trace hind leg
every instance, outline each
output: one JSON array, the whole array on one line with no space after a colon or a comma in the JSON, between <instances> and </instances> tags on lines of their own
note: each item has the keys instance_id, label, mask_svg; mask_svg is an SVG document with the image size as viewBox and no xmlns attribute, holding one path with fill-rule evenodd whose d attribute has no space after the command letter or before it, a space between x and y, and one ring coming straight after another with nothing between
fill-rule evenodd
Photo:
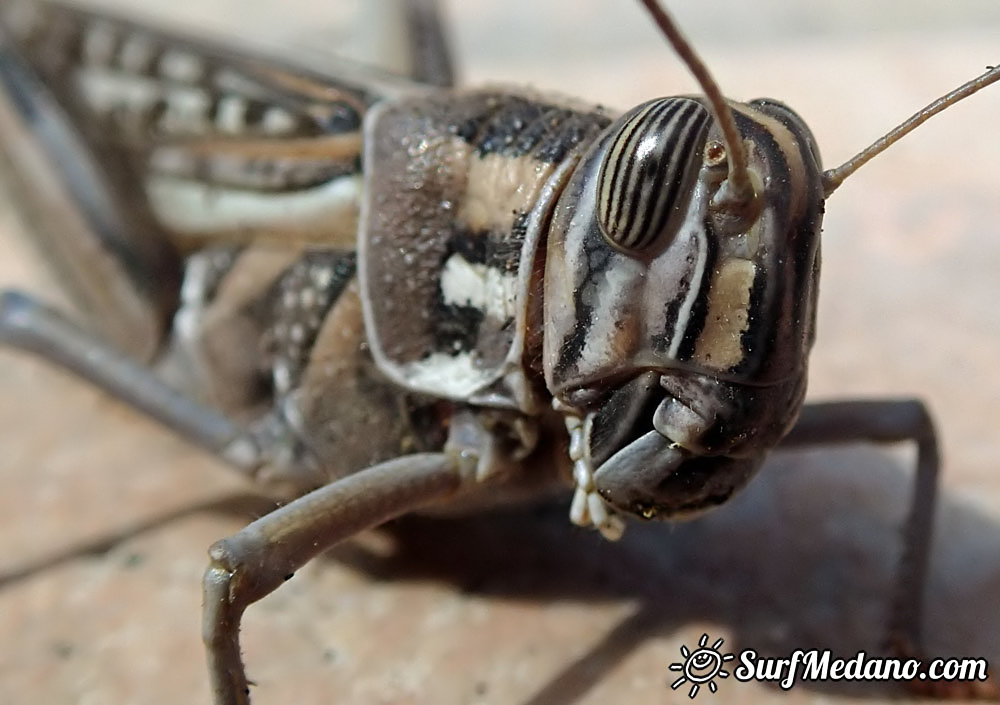
<instances>
[{"instance_id":1,"label":"hind leg","mask_svg":"<svg viewBox=\"0 0 1000 705\"><path fill-rule=\"evenodd\" d=\"M29 63L7 44L6 27L0 27L0 136L6 162L2 163L15 191L18 209L25 217L37 249L91 327L114 346L137 359L149 360L157 353L164 339L180 282L180 263L176 252L150 220L138 199L121 187L112 189L110 179L99 169L85 141Z\"/></svg>"},{"instance_id":2,"label":"hind leg","mask_svg":"<svg viewBox=\"0 0 1000 705\"><path fill-rule=\"evenodd\" d=\"M193 442L222 456L237 459L240 454L236 447L241 432L237 426L220 414L191 400L159 381L147 368L93 336L54 309L18 292L0 292L0 344L27 352L65 369L159 421Z\"/></svg>"}]
</instances>

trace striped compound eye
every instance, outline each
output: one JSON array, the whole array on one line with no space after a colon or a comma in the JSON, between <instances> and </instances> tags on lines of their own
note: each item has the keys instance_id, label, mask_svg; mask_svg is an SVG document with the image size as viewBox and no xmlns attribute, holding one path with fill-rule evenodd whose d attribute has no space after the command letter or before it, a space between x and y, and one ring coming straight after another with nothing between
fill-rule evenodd
<instances>
[{"instance_id":1,"label":"striped compound eye","mask_svg":"<svg viewBox=\"0 0 1000 705\"><path fill-rule=\"evenodd\" d=\"M690 196L692 181L702 163L704 145L711 120L710 110L693 99L675 97L655 100L639 108L627 118L609 144L600 169L598 187L597 219L605 237L613 246L627 253L644 251L653 244L666 245L664 238L669 237L668 224L674 214L683 212Z\"/></svg>"}]
</instances>

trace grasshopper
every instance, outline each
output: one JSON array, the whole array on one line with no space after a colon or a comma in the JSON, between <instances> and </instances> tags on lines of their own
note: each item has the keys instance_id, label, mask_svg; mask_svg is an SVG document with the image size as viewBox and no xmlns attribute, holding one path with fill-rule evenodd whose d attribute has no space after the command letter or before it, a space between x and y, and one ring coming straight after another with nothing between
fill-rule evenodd
<instances>
[{"instance_id":1,"label":"grasshopper","mask_svg":"<svg viewBox=\"0 0 1000 705\"><path fill-rule=\"evenodd\" d=\"M620 118L601 110L531 97L509 105L501 92L426 97L421 88L361 72L331 82L154 34L134 38L131 25L41 5L43 20L12 16L12 44L30 61L34 33L56 35L39 70L60 95L60 48L79 46L80 55L186 86L210 64L218 100L200 109L196 90L161 101L83 70L84 107L93 112L94 127L65 106L84 136L64 132L57 106L14 53L5 66L14 108L40 120L34 132L62 164L84 165L66 178L80 207L67 219L42 228L38 237L77 233L51 245L54 260L62 247L90 247L89 257L63 250L68 280L82 286L106 342L98 342L52 312L13 295L5 299L5 330L11 342L68 366L259 478L286 481L300 492L342 476L213 548L213 564L206 577L206 633L217 701L241 702L246 695L235 626L244 605L278 584L313 553L360 529L468 490L458 504L576 485L571 518L615 536L622 514L684 516L727 500L792 426L801 404L814 301L815 244L805 243L792 270L788 260L756 261L741 251L753 224L790 217L755 202L766 184L738 176L739 141L719 135L725 112L695 97L655 103ZM933 433L919 403L809 407L790 441L919 440L921 482L908 535L913 555L900 582L915 585L897 603L894 631L914 646L936 466ZM658 158L686 155L667 171L666 202L648 193L641 204L655 228L632 217L609 188L590 195L573 170L585 161L599 183L640 185L620 160L584 151L612 126L634 134L650 123L677 138ZM766 269L803 295L794 309L778 309L790 337L774 340L752 301L781 298L751 284ZM692 208L741 249L714 254L697 242L683 255L656 235L685 231ZM695 268L672 279L686 286L625 313L639 280L655 278L633 262ZM817 177L791 200L812 205L772 232L818 234L821 186ZM794 113L771 103L754 107L799 143L799 161L807 160L815 147ZM526 140L520 154L505 148L510 120L529 121L554 129ZM180 393L114 350L142 359L157 358L169 330L174 335L157 369ZM269 211L267 193L284 189L321 196ZM491 178L520 168L524 190L498 194ZM364 188L359 188L357 136L365 113ZM489 134L485 115L511 115L497 121L499 146L474 140ZM596 214L597 229L574 226L577 209ZM602 291L600 278L613 276L633 283ZM135 234L162 230L171 234L170 245ZM277 540L272 532L287 521L296 531ZM600 263L590 259L595 241L607 246ZM591 205L558 205L567 192ZM264 564L264 574L243 578L250 563ZM613 348L633 346L627 360L614 359ZM456 187L448 178L479 186L476 194ZM324 509L320 524L308 519L316 502ZM121 197L141 182L143 199ZM422 312L434 310L432 327L422 325ZM130 173L137 153L146 172ZM258 201L235 198L244 190L258 194ZM612 139L612 155L630 148ZM259 583L241 592L242 579ZM361 500L357 515L344 508ZM83 260L90 274L73 270Z\"/></svg>"}]
</instances>

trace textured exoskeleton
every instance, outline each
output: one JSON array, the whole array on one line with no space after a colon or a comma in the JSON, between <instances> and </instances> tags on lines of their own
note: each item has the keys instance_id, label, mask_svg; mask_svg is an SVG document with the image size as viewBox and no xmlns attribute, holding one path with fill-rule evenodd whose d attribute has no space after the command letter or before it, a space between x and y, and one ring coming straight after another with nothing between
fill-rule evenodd
<instances>
[{"instance_id":1,"label":"textured exoskeleton","mask_svg":"<svg viewBox=\"0 0 1000 705\"><path fill-rule=\"evenodd\" d=\"M768 453L792 431L792 442L917 439L921 446L907 570L917 587L897 604L897 627L909 645L915 640L937 459L930 419L919 403L817 407L800 417L814 329L825 179L811 132L791 110L769 99L727 105L741 142L734 146L712 101L700 96L657 98L616 117L603 109L529 92L440 88L352 68L333 78L157 32L105 15L31 0L0 5L0 75L7 98L0 107L0 137L20 179L45 252L99 333L98 338L13 292L3 297L2 339L70 367L256 476L290 485L302 497L214 547L206 582L205 633L217 702L245 702L247 686L239 655L240 613L319 551L358 530L410 510L487 504L575 487L570 518L613 537L622 531L620 514L679 518L723 503L749 480ZM753 195L736 216L727 204L737 146ZM449 82L438 55L437 70L416 77ZM427 24L430 11L417 2L418 19Z\"/></svg>"},{"instance_id":2,"label":"textured exoskeleton","mask_svg":"<svg viewBox=\"0 0 1000 705\"><path fill-rule=\"evenodd\" d=\"M158 355L170 381L220 410L243 417L268 401L266 453L294 474L316 467L321 478L339 477L406 452L439 450L456 408L479 429L453 442L495 446L496 458L479 461L480 481L527 457L553 414L581 421L577 475L599 467L595 486L611 505L645 515L693 510L721 502L742 484L795 420L802 398L813 317L821 193L813 138L789 110L766 101L739 107L739 118L764 190L761 216L747 232L721 235L713 229L710 201L725 176L725 160L709 162L705 146L719 144L709 109L697 97L654 100L613 121L604 111L535 95L490 91L458 93L387 82L319 81L200 47L182 47L130 25L61 8L17 3L9 7L5 80L54 135L42 146L80 169L57 176L74 200L99 203L71 237L42 205L38 230L54 240L44 245L100 328L123 350L150 360ZM630 226L644 242L631 247L605 231ZM593 511L602 512L590 478L579 478ZM628 165L630 140L643 141L643 161ZM97 252L106 274L96 275L89 252ZM127 306L136 320L117 314ZM599 212L605 198L614 212Z\"/></svg>"}]
</instances>

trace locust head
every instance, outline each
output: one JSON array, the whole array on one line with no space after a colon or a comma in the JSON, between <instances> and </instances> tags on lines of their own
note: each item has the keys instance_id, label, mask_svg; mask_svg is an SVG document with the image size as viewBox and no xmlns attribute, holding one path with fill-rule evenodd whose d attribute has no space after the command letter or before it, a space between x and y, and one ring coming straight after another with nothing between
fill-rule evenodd
<instances>
[{"instance_id":1,"label":"locust head","mask_svg":"<svg viewBox=\"0 0 1000 705\"><path fill-rule=\"evenodd\" d=\"M660 98L636 107L608 127L583 156L555 208L546 249L544 366L548 388L573 418L568 423L577 492L571 516L579 524L593 523L609 534L616 530L607 507L649 518L688 516L725 502L750 479L764 457L794 422L804 396L807 355L813 339L819 256L818 243L824 194L818 154L812 135L795 113L775 101L759 100L744 104L727 101L667 17L665 31L701 82L705 96Z\"/></svg>"},{"instance_id":2,"label":"locust head","mask_svg":"<svg viewBox=\"0 0 1000 705\"><path fill-rule=\"evenodd\" d=\"M547 239L544 308L544 369L547 386L567 418L577 491L572 514L575 521L600 525L609 518L606 506L647 517L685 516L721 504L748 481L764 458L795 422L804 399L808 354L813 340L819 265L819 238L824 201L849 174L931 116L1000 77L995 68L931 104L840 167L822 172L815 140L802 120L790 109L774 101L728 102L692 49L655 0L641 0L702 86L704 96L663 98L639 105L611 124L582 157L555 206Z\"/></svg>"},{"instance_id":3,"label":"locust head","mask_svg":"<svg viewBox=\"0 0 1000 705\"><path fill-rule=\"evenodd\" d=\"M751 477L761 458L787 428L801 404L807 357L813 335L823 190L815 142L802 121L789 109L770 100L725 104L736 131L749 195L734 197L731 144L707 100L699 97L670 97L643 103L614 122L583 156L555 208L548 236L546 263L544 367L550 392L581 419L573 429L577 485L618 509L645 516L684 516L724 502Z\"/></svg>"}]
</instances>

